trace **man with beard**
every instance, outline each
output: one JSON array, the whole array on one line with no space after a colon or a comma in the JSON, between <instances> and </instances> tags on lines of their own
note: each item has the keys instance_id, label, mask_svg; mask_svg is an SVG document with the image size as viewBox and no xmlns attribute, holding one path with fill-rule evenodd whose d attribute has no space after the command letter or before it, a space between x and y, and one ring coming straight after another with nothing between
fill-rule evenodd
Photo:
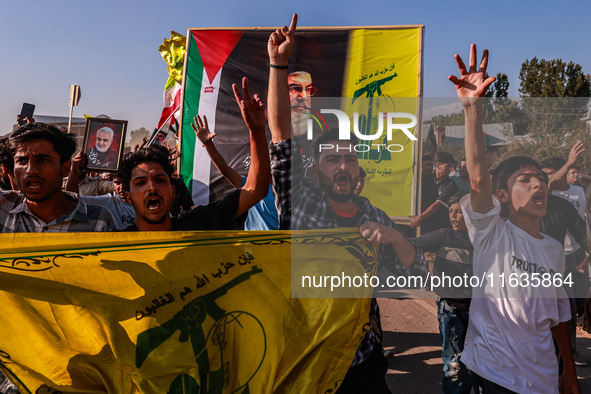
<instances>
[{"instance_id":1,"label":"man with beard","mask_svg":"<svg viewBox=\"0 0 591 394\"><path fill-rule=\"evenodd\" d=\"M87 152L88 160L91 166L104 168L115 169L117 164L117 154L110 149L114 135L114 131L108 127L103 127L96 131L96 142L94 147Z\"/></svg>"},{"instance_id":2,"label":"man with beard","mask_svg":"<svg viewBox=\"0 0 591 394\"><path fill-rule=\"evenodd\" d=\"M298 71L288 74L288 80L291 109L291 120L293 132L294 135L298 136L306 134L307 130L307 120L311 118L307 114L311 106L311 98L316 92L316 88L312 86L312 77L308 72L302 71Z\"/></svg>"},{"instance_id":3,"label":"man with beard","mask_svg":"<svg viewBox=\"0 0 591 394\"><path fill-rule=\"evenodd\" d=\"M313 179L312 170L313 157L312 152L312 142L307 138L308 120L313 119L310 117L311 101L311 97L315 95L317 90L312 84L312 77L307 71L296 71L288 74L288 82L291 111L291 120L292 138L297 139L301 149L306 176Z\"/></svg>"},{"instance_id":4,"label":"man with beard","mask_svg":"<svg viewBox=\"0 0 591 394\"><path fill-rule=\"evenodd\" d=\"M167 148L155 145L140 149L128 155L122 163L121 173L128 190L126 194L136 211L136 224L127 228L126 231L168 231L223 230L243 228L248 210L260 200L267 195L270 177L269 158L266 146L264 105L259 95L249 96L248 83L245 77L242 82L243 97L235 83L233 87L235 98L250 133L251 164L245 185L228 195L222 200L181 213L177 218L171 218L170 214L175 193L171 180L174 169L169 160L169 152Z\"/></svg>"},{"instance_id":5,"label":"man with beard","mask_svg":"<svg viewBox=\"0 0 591 394\"><path fill-rule=\"evenodd\" d=\"M284 26L271 34L268 43L270 73L269 80L269 103L268 118L273 141L270 146L273 182L280 222L280 229L317 229L343 227L358 227L362 236L379 247L381 264L400 274L427 275L427 270L422 251L414 248L398 230L386 213L372 205L369 200L353 193L359 180L359 165L352 139L340 140L337 130L324 133L314 143L314 181L304 177L304 166L297 140L291 138L291 116L287 66L294 44L294 37L298 16L294 14L290 27ZM378 304L374 298L371 303L368 329L358 348L347 374L337 393L389 393L385 378L387 363L382 351Z\"/></svg>"}]
</instances>

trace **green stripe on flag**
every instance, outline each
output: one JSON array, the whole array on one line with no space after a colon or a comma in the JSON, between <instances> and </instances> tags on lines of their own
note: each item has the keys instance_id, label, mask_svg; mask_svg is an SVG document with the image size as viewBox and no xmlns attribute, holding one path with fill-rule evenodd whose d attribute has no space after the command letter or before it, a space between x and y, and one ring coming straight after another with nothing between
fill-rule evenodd
<instances>
[{"instance_id":1,"label":"green stripe on flag","mask_svg":"<svg viewBox=\"0 0 591 394\"><path fill-rule=\"evenodd\" d=\"M196 141L196 136L190 125L191 125L193 118L199 111L199 106L204 68L203 62L196 44L194 36L190 34L186 69L185 88L183 102L183 112L182 117L183 121L180 166L180 174L191 194L193 192L192 187L194 160L194 156Z\"/></svg>"}]
</instances>

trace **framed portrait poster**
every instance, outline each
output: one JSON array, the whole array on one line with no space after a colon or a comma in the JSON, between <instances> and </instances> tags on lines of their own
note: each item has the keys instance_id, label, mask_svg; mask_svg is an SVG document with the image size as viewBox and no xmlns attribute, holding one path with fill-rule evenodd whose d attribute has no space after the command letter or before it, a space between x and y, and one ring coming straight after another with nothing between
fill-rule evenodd
<instances>
[{"instance_id":1,"label":"framed portrait poster","mask_svg":"<svg viewBox=\"0 0 591 394\"><path fill-rule=\"evenodd\" d=\"M88 170L93 170L103 172L116 172L119 168L120 162L123 156L124 144L127 126L127 121L102 118L87 118L82 152L88 156Z\"/></svg>"}]
</instances>

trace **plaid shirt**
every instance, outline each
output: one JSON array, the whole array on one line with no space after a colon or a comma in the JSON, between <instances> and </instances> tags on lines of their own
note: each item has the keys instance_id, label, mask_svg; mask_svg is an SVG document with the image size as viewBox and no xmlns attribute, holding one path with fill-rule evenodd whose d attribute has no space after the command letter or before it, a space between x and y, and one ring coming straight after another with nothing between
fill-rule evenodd
<instances>
[{"instance_id":1,"label":"plaid shirt","mask_svg":"<svg viewBox=\"0 0 591 394\"><path fill-rule=\"evenodd\" d=\"M301 152L296 140L285 140L277 143L270 143L271 165L274 191L281 229L287 230L318 229L335 228L339 227L335 213L322 190L316 183L312 182L305 177L301 154L291 155L292 149ZM388 246L380 246L380 265L385 265L389 270L398 275L419 275L425 277L428 272L428 267L421 249L414 245L416 249L416 260L408 269L400 263L392 247ZM370 327L359 346L352 365L356 365L366 360L373 350L376 343L381 343L381 330L378 305L374 297L371 304L369 317ZM351 198L355 204L363 213L357 225L369 222L375 222L396 229L395 224L384 211L373 206L367 198L356 195ZM297 196L292 202L292 195Z\"/></svg>"},{"instance_id":2,"label":"plaid shirt","mask_svg":"<svg viewBox=\"0 0 591 394\"><path fill-rule=\"evenodd\" d=\"M13 191L7 192L0 192L0 232L5 233L28 232L95 232L114 231L116 227L113 217L109 211L102 207L88 204L79 200L77 206L69 214L61 216L49 223L46 223L32 212L26 204L26 200L21 193ZM67 199L71 197L66 193Z\"/></svg>"}]
</instances>

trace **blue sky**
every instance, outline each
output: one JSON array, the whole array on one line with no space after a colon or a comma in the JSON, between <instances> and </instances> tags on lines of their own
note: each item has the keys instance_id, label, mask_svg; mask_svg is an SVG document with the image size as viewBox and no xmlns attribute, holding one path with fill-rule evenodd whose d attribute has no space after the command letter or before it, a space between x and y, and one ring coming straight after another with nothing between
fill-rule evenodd
<instances>
[{"instance_id":1,"label":"blue sky","mask_svg":"<svg viewBox=\"0 0 591 394\"><path fill-rule=\"evenodd\" d=\"M267 1L252 2L229 0L206 1L104 0L97 2L83 1L14 1L2 0L0 18L2 54L0 58L0 135L9 132L23 102L36 103L36 113L42 115L68 116L69 84L81 84L82 96L79 107L74 109L74 116L106 114L114 118L129 120L129 129L156 127L162 107L162 92L167 75L166 66L157 49L172 29L185 35L188 27L273 26L288 24L292 13L297 12L300 17L299 26L347 26L425 24L424 67L424 97L447 97L456 95L446 76L457 71L453 57L456 52L467 57L470 42L476 42L480 49L487 48L491 51L490 74L507 73L511 84L510 95L517 96L519 68L522 62L535 56L542 58L560 58L580 63L585 73L591 73L591 52L587 44L591 36L590 5L572 1L498 1L486 3L435 0L425 1L301 1L297 2Z\"/></svg>"}]
</instances>

